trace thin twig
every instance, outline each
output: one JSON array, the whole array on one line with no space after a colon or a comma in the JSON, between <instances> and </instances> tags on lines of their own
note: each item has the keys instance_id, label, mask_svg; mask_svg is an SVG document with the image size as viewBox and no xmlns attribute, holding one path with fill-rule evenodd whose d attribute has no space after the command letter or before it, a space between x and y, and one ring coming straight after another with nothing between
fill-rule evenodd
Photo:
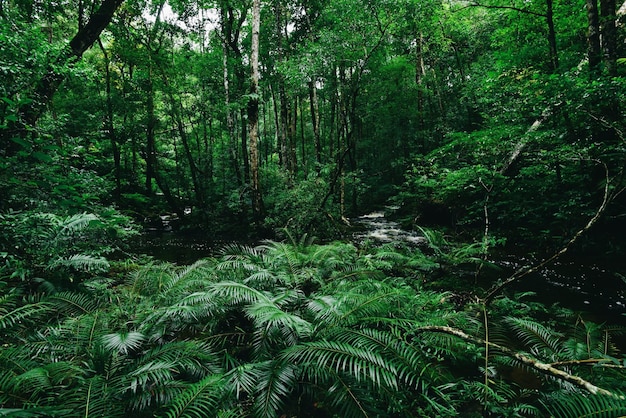
<instances>
[{"instance_id":1,"label":"thin twig","mask_svg":"<svg viewBox=\"0 0 626 418\"><path fill-rule=\"evenodd\" d=\"M484 299L485 306L488 306L494 297L498 294L506 287L524 277L530 274L538 271L547 265L555 261L568 251L574 243L598 221L605 211L609 202L615 197L610 195L610 182L608 168L605 163L598 161L605 168L605 183L603 200L600 206L594 215L583 228L578 231L560 250L540 263L529 267L524 267L518 270L503 282L491 290Z\"/></svg>"}]
</instances>

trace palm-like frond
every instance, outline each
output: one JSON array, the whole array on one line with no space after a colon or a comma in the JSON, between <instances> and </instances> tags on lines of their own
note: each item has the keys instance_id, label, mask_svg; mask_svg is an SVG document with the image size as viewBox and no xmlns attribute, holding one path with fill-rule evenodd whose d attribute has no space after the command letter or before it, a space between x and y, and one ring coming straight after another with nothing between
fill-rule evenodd
<instances>
[{"instance_id":1,"label":"palm-like frond","mask_svg":"<svg viewBox=\"0 0 626 418\"><path fill-rule=\"evenodd\" d=\"M626 401L622 394L621 398L617 396L614 397L610 396L586 394L566 392L558 392L545 398L542 403L546 411L552 416L556 418L570 418L574 417L581 418L616 418L626 416Z\"/></svg>"},{"instance_id":2,"label":"palm-like frond","mask_svg":"<svg viewBox=\"0 0 626 418\"><path fill-rule=\"evenodd\" d=\"M107 259L103 257L84 254L76 254L68 257L60 257L54 260L48 265L48 269L55 269L61 267L65 267L74 269L78 271L96 273L100 273L108 271L110 265Z\"/></svg>"},{"instance_id":3,"label":"palm-like frond","mask_svg":"<svg viewBox=\"0 0 626 418\"><path fill-rule=\"evenodd\" d=\"M537 355L551 356L557 358L559 352L562 348L562 341L563 335L552 330L534 321L526 319L513 317L509 317L504 320L513 330L519 339L525 346L530 348L531 352Z\"/></svg>"},{"instance_id":4,"label":"palm-like frond","mask_svg":"<svg viewBox=\"0 0 626 418\"><path fill-rule=\"evenodd\" d=\"M165 414L166 418L203 418L218 415L219 407L225 403L224 395L225 389L224 378L220 375L210 375L196 383L189 385L171 401Z\"/></svg>"},{"instance_id":5,"label":"palm-like frond","mask_svg":"<svg viewBox=\"0 0 626 418\"><path fill-rule=\"evenodd\" d=\"M89 226L93 222L99 222L99 218L95 215L90 213L86 213L78 213L62 219L59 219L58 224L58 228L57 237L63 237L73 235L83 230Z\"/></svg>"},{"instance_id":6,"label":"palm-like frond","mask_svg":"<svg viewBox=\"0 0 626 418\"><path fill-rule=\"evenodd\" d=\"M296 383L296 378L295 367L287 362L276 360L272 360L254 365L259 369L259 378L254 395L255 399L254 406L255 416L261 418L270 418L279 416L279 411L283 406L286 399L292 391Z\"/></svg>"},{"instance_id":7,"label":"palm-like frond","mask_svg":"<svg viewBox=\"0 0 626 418\"><path fill-rule=\"evenodd\" d=\"M228 386L236 399L239 399L244 396L252 394L256 387L257 382L260 380L262 372L257 368L255 363L246 363L234 367L225 374L225 377L228 382Z\"/></svg>"},{"instance_id":8,"label":"palm-like frond","mask_svg":"<svg viewBox=\"0 0 626 418\"><path fill-rule=\"evenodd\" d=\"M106 349L116 351L121 354L126 355L139 349L146 338L142 333L134 331L129 332L120 332L103 335L102 340Z\"/></svg>"},{"instance_id":9,"label":"palm-like frond","mask_svg":"<svg viewBox=\"0 0 626 418\"><path fill-rule=\"evenodd\" d=\"M215 283L211 285L210 291L215 297L219 297L225 299L227 303L235 305L243 303L255 303L260 301L271 302L268 294L255 289L242 283L230 281L222 281L224 282Z\"/></svg>"},{"instance_id":10,"label":"palm-like frond","mask_svg":"<svg viewBox=\"0 0 626 418\"><path fill-rule=\"evenodd\" d=\"M16 308L4 313L0 317L0 331L10 330L15 327L26 328L53 310L52 306L46 302L39 302L24 305Z\"/></svg>"},{"instance_id":11,"label":"palm-like frond","mask_svg":"<svg viewBox=\"0 0 626 418\"><path fill-rule=\"evenodd\" d=\"M296 364L316 365L318 367L345 373L353 377L358 381L367 380L379 387L383 385L394 389L398 387L398 381L399 371L393 363L386 360L380 353L351 345L344 342L320 340L291 347L285 350L282 355L286 361Z\"/></svg>"},{"instance_id":12,"label":"palm-like frond","mask_svg":"<svg viewBox=\"0 0 626 418\"><path fill-rule=\"evenodd\" d=\"M61 293L56 293L47 299L50 304L60 313L67 316L77 316L95 312L100 305L98 300L91 295L86 293L68 292L59 292Z\"/></svg>"}]
</instances>

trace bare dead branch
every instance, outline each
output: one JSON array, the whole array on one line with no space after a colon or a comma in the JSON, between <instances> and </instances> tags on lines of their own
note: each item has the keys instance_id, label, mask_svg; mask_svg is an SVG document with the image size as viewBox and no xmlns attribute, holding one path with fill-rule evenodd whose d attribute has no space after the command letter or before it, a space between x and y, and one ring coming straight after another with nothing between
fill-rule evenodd
<instances>
[{"instance_id":1,"label":"bare dead branch","mask_svg":"<svg viewBox=\"0 0 626 418\"><path fill-rule=\"evenodd\" d=\"M610 192L610 182L608 168L603 162L597 161L605 168L605 182L603 199L601 204L592 218L588 221L586 225L582 228L557 252L540 263L529 267L524 267L518 270L500 284L494 287L483 300L487 307L494 297L498 294L506 287L524 277L530 274L538 271L547 265L555 261L568 251L574 243L598 221L605 211L609 203L612 199Z\"/></svg>"},{"instance_id":2,"label":"bare dead branch","mask_svg":"<svg viewBox=\"0 0 626 418\"><path fill-rule=\"evenodd\" d=\"M541 373L570 383L595 395L601 395L613 397L617 399L624 399L624 397L607 390L594 385L588 381L580 377L568 373L554 367L550 364L545 363L495 343L486 341L480 338L472 336L458 329L445 326L427 326L418 328L417 332L435 332L449 334L480 345L487 345L499 351L505 355L513 358L525 365Z\"/></svg>"}]
</instances>

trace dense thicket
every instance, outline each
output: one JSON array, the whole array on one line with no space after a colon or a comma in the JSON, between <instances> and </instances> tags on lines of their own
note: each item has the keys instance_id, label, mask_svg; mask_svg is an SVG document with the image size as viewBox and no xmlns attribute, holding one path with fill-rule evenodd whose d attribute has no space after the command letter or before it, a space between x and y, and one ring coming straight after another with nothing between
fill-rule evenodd
<instances>
[{"instance_id":1,"label":"dense thicket","mask_svg":"<svg viewBox=\"0 0 626 418\"><path fill-rule=\"evenodd\" d=\"M529 266L511 274L488 272L493 248L501 244L551 262L567 251L614 257L623 251L626 82L624 20L626 6L611 0L450 1L426 0L59 0L0 0L0 337L0 415L33 416L253 416L453 416L462 411L479 416L577 415L618 416L625 413L619 385L626 364L612 339L620 330L574 317L571 312L513 300L503 292L539 268ZM326 246L272 243L258 247L232 247L222 256L184 268L148 263L129 252L129 240L145 223L160 222L160 215L211 238L281 238L314 235L332 243ZM356 247L332 242L350 231L350 218L389 204L405 227L422 231L430 243L422 249Z\"/></svg>"}]
</instances>

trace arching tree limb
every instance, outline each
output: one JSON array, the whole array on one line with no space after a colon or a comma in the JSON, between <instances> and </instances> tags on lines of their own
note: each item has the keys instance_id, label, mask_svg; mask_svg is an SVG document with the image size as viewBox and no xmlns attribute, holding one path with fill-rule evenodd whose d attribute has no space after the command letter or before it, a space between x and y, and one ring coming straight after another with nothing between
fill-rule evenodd
<instances>
[{"instance_id":1,"label":"arching tree limb","mask_svg":"<svg viewBox=\"0 0 626 418\"><path fill-rule=\"evenodd\" d=\"M608 169L604 163L598 162L604 166L605 172L605 183L603 199L601 204L592 218L588 221L586 225L582 228L557 252L550 257L538 264L530 267L524 267L518 270L500 284L494 287L487 295L484 299L484 305L489 305L493 298L497 295L506 287L524 277L532 273L536 272L557 259L567 252L572 245L587 231L597 222L605 211L609 203L620 191L611 195L610 190L610 181Z\"/></svg>"},{"instance_id":2,"label":"arching tree limb","mask_svg":"<svg viewBox=\"0 0 626 418\"><path fill-rule=\"evenodd\" d=\"M125 0L103 0L97 11L91 15L87 24L82 27L69 43L62 54L49 67L47 72L37 84L32 95L32 103L22 108L21 117L24 126L22 130L34 126L53 96L56 91L64 79L64 75L56 69L65 65L72 60L77 60L81 58L84 52L94 44L102 32L110 22L114 14Z\"/></svg>"},{"instance_id":3,"label":"arching tree limb","mask_svg":"<svg viewBox=\"0 0 626 418\"><path fill-rule=\"evenodd\" d=\"M594 385L583 378L573 375L556 368L551 365L532 358L524 354L519 353L501 345L472 336L458 329L445 326L427 326L418 328L417 332L435 332L449 334L480 345L486 345L494 349L498 350L505 355L513 358L525 365L541 373L570 383L595 395L599 395L610 396L619 399L623 399L623 397L612 392Z\"/></svg>"}]
</instances>

